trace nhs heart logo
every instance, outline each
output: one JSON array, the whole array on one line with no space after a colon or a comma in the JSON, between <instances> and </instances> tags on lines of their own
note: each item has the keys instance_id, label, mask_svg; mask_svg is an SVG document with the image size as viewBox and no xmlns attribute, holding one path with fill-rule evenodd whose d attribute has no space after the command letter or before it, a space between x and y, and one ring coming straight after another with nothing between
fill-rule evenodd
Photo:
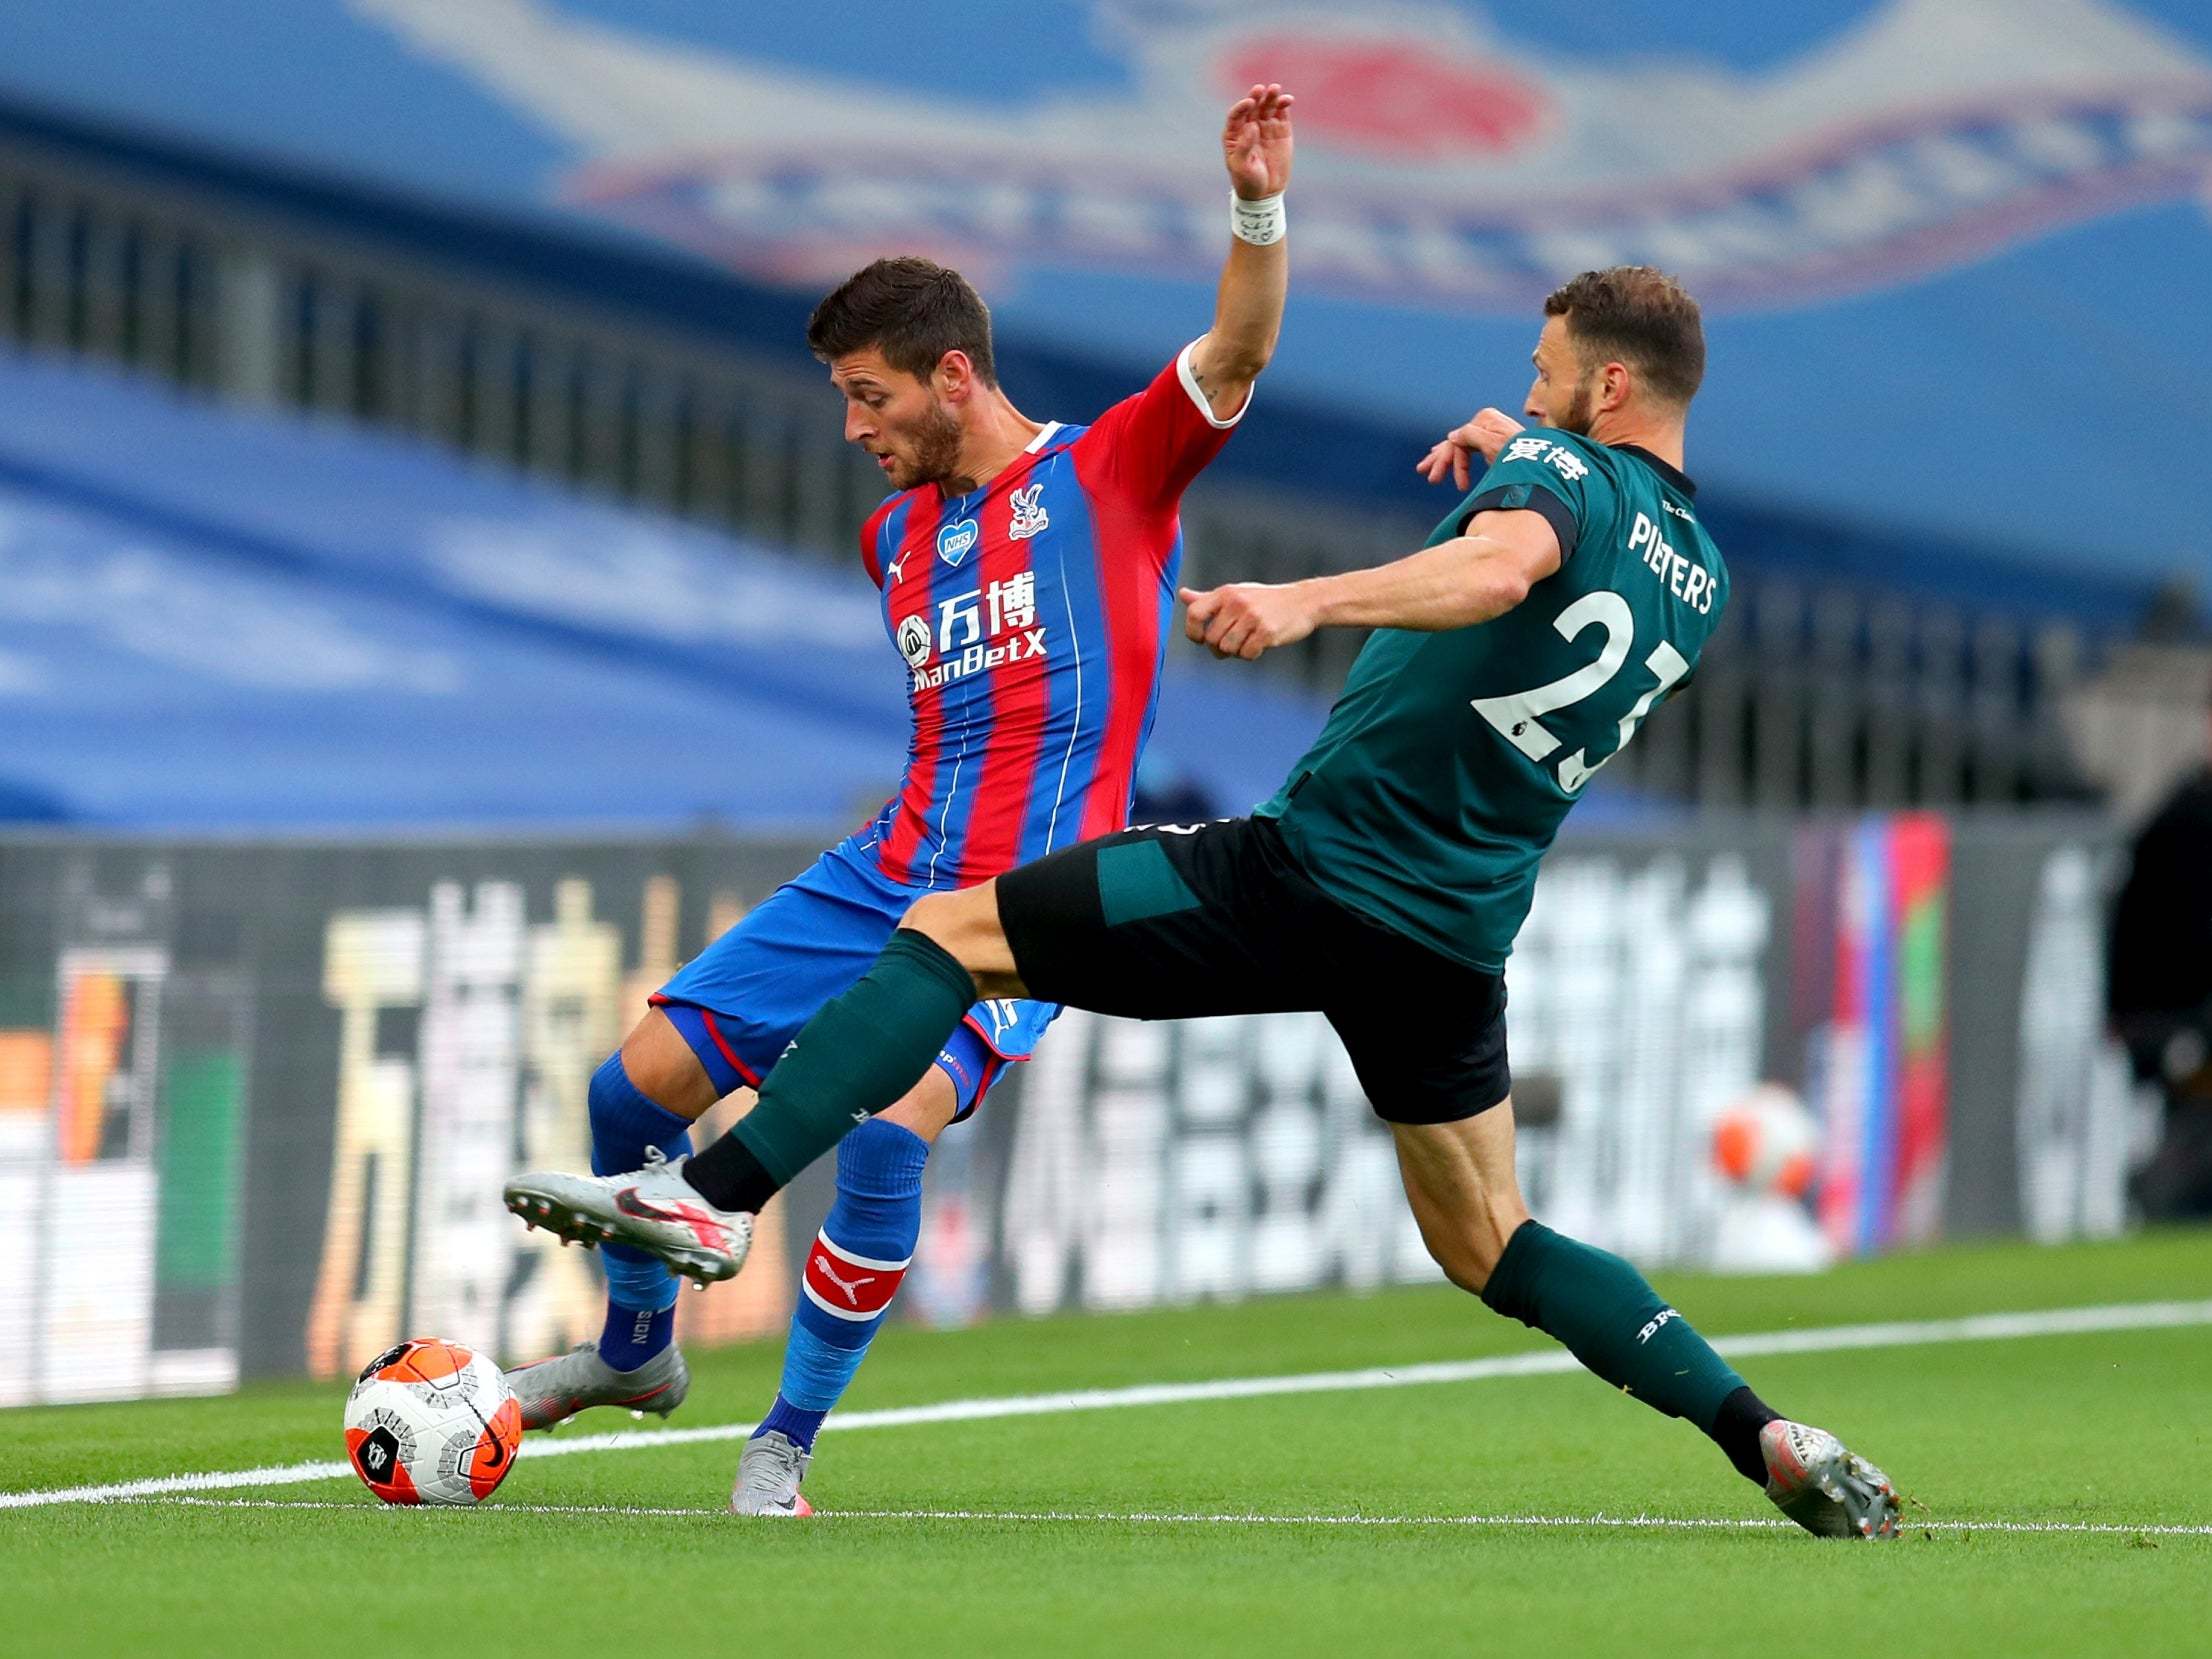
<instances>
[{"instance_id":1,"label":"nhs heart logo","mask_svg":"<svg viewBox=\"0 0 2212 1659\"><path fill-rule=\"evenodd\" d=\"M980 538L979 523L971 517L944 526L938 534L937 547L939 555L948 565L957 567L975 546Z\"/></svg>"}]
</instances>

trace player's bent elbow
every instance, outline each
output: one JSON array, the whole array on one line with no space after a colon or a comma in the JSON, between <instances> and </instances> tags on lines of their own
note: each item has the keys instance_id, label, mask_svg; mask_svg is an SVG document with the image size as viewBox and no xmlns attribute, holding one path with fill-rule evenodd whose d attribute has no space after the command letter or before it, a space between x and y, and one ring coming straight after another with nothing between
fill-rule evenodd
<instances>
[{"instance_id":1,"label":"player's bent elbow","mask_svg":"<svg viewBox=\"0 0 2212 1659\"><path fill-rule=\"evenodd\" d=\"M1223 366L1223 378L1242 385L1247 389L1264 373L1272 359L1275 343L1272 339L1265 344L1237 354Z\"/></svg>"},{"instance_id":2,"label":"player's bent elbow","mask_svg":"<svg viewBox=\"0 0 2212 1659\"><path fill-rule=\"evenodd\" d=\"M1230 364L1220 377L1246 398L1252 397L1252 383L1267 372L1267 366L1274 361L1274 352L1260 352L1254 356L1245 356Z\"/></svg>"},{"instance_id":3,"label":"player's bent elbow","mask_svg":"<svg viewBox=\"0 0 2212 1659\"><path fill-rule=\"evenodd\" d=\"M1510 612L1527 599L1532 585L1523 573L1510 567L1494 565L1482 573L1471 601L1475 621L1487 621Z\"/></svg>"},{"instance_id":4,"label":"player's bent elbow","mask_svg":"<svg viewBox=\"0 0 2212 1659\"><path fill-rule=\"evenodd\" d=\"M1210 353L1204 367L1204 382L1208 391L1216 397L1232 396L1239 399L1246 395L1271 361L1273 347L1271 342L1266 346L1231 347L1225 343L1218 343Z\"/></svg>"}]
</instances>

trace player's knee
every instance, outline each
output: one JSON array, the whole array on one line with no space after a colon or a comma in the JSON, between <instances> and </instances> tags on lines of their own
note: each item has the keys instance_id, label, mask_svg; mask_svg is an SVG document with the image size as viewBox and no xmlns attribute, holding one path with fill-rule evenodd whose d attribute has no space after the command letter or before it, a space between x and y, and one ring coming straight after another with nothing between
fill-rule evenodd
<instances>
[{"instance_id":1,"label":"player's knee","mask_svg":"<svg viewBox=\"0 0 2212 1659\"><path fill-rule=\"evenodd\" d=\"M620 1052L608 1057L592 1074L587 1089L587 1107L589 1124L595 1136L605 1135L612 1128L623 1099L623 1085L627 1078Z\"/></svg>"},{"instance_id":2,"label":"player's knee","mask_svg":"<svg viewBox=\"0 0 2212 1659\"><path fill-rule=\"evenodd\" d=\"M595 1128L602 1113L616 1109L627 1096L624 1086L664 1109L694 1120L714 1104L719 1092L702 1063L665 1015L653 1008L631 1032L616 1055L594 1075L587 1097Z\"/></svg>"},{"instance_id":3,"label":"player's knee","mask_svg":"<svg viewBox=\"0 0 2212 1659\"><path fill-rule=\"evenodd\" d=\"M925 895L909 906L901 920L901 928L922 933L957 958L963 932L966 891Z\"/></svg>"},{"instance_id":4,"label":"player's knee","mask_svg":"<svg viewBox=\"0 0 2212 1659\"><path fill-rule=\"evenodd\" d=\"M619 1052L608 1057L592 1074L586 1092L593 1172L603 1174L636 1168L649 1144L668 1150L688 1146L680 1117L651 1100L636 1087Z\"/></svg>"},{"instance_id":5,"label":"player's knee","mask_svg":"<svg viewBox=\"0 0 2212 1659\"><path fill-rule=\"evenodd\" d=\"M902 920L902 927L923 933L961 963L977 980L981 994L1002 994L984 989L986 985L1011 968L1011 958L1000 926L993 884L987 884L950 893L925 895L908 908Z\"/></svg>"}]
</instances>

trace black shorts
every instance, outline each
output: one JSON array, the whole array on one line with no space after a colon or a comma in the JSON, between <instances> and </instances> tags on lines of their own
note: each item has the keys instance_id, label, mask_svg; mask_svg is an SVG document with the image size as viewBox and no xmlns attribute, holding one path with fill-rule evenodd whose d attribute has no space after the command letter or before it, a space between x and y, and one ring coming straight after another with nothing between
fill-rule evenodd
<instances>
[{"instance_id":1,"label":"black shorts","mask_svg":"<svg viewBox=\"0 0 2212 1659\"><path fill-rule=\"evenodd\" d=\"M1498 1104L1510 1093L1503 978L1454 961L1341 905L1318 888L1293 861L1275 820L1258 818L1132 828L1058 853L997 878L999 914L1027 995L1111 1015L1155 1019L1310 1010L1322 1012L1341 1038L1374 1111L1386 1121L1415 1124L1461 1120Z\"/></svg>"}]
</instances>

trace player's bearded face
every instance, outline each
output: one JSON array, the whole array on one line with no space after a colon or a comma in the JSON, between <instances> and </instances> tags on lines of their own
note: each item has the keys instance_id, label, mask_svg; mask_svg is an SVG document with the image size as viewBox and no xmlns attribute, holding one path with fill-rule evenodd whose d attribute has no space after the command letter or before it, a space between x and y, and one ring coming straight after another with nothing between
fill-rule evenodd
<instances>
[{"instance_id":1,"label":"player's bearded face","mask_svg":"<svg viewBox=\"0 0 2212 1659\"><path fill-rule=\"evenodd\" d=\"M892 486L902 490L951 477L958 461L963 430L954 414L926 387L915 394L918 407L913 414L884 423Z\"/></svg>"},{"instance_id":2,"label":"player's bearded face","mask_svg":"<svg viewBox=\"0 0 2212 1659\"><path fill-rule=\"evenodd\" d=\"M1537 371L1523 411L1532 419L1547 426L1587 436L1595 419L1603 365L1585 365L1562 316L1548 317L1532 357Z\"/></svg>"},{"instance_id":3,"label":"player's bearded face","mask_svg":"<svg viewBox=\"0 0 2212 1659\"><path fill-rule=\"evenodd\" d=\"M879 465L892 488L900 491L954 477L962 444L962 426L931 381L893 368L876 348L870 347L842 356L832 364L832 381L846 398L844 433L847 440L864 448Z\"/></svg>"},{"instance_id":4,"label":"player's bearded face","mask_svg":"<svg viewBox=\"0 0 2212 1659\"><path fill-rule=\"evenodd\" d=\"M1583 374L1576 380L1563 405L1552 408L1548 425L1579 435L1588 436L1593 422L1598 384L1598 371L1591 371Z\"/></svg>"}]
</instances>

